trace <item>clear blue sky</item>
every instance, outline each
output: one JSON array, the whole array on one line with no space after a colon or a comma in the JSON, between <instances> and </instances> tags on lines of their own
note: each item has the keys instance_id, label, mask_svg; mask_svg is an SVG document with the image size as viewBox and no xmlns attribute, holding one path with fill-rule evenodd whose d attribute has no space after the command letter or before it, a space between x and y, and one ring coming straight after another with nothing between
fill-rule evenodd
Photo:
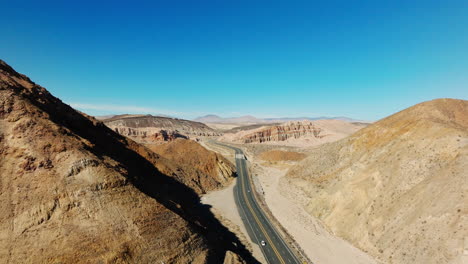
<instances>
[{"instance_id":1,"label":"clear blue sky","mask_svg":"<svg viewBox=\"0 0 468 264\"><path fill-rule=\"evenodd\" d=\"M226 116L250 114L260 117L329 116L347 116L360 119L375 120L422 101L443 97L468 99L468 1L263 1L181 1L175 0L122 3L94 1L1 1L0 6L1 12L0 57L66 102L90 114L103 114L132 112L159 113L185 118L191 118L210 113Z\"/></svg>"}]
</instances>

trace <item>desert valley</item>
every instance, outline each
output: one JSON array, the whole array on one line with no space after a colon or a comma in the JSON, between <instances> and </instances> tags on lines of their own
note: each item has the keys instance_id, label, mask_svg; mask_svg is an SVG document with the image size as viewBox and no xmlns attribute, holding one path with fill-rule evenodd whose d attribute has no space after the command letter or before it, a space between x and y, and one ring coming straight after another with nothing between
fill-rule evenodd
<instances>
[{"instance_id":1,"label":"desert valley","mask_svg":"<svg viewBox=\"0 0 468 264\"><path fill-rule=\"evenodd\" d=\"M25 0L1 2L0 67L0 264L378 264L468 264L468 1L340 1L184 1L43 1Z\"/></svg>"},{"instance_id":2,"label":"desert valley","mask_svg":"<svg viewBox=\"0 0 468 264\"><path fill-rule=\"evenodd\" d=\"M435 263L459 264L468 263L468 101L456 99L437 99L420 103L374 122L341 117L297 118L258 118L251 116L224 118L212 115L189 120L145 114L125 114L94 117L74 109L22 74L17 72L4 61L0 62L0 263L290 263L375 263Z\"/></svg>"}]
</instances>

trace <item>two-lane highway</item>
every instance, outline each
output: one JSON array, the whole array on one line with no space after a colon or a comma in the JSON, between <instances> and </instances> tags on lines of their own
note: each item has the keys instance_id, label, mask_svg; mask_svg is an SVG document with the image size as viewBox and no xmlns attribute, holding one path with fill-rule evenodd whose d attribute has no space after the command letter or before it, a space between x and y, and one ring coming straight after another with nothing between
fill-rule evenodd
<instances>
[{"instance_id":1,"label":"two-lane highway","mask_svg":"<svg viewBox=\"0 0 468 264\"><path fill-rule=\"evenodd\" d=\"M293 264L300 263L296 256L271 223L262 209L258 204L254 194L253 185L248 174L245 157L241 149L217 143L218 144L235 150L236 156L236 165L238 177L237 183L234 189L234 193L237 205L252 241L256 242L260 247L267 262L273 264ZM262 241L264 241L264 245L262 245Z\"/></svg>"}]
</instances>

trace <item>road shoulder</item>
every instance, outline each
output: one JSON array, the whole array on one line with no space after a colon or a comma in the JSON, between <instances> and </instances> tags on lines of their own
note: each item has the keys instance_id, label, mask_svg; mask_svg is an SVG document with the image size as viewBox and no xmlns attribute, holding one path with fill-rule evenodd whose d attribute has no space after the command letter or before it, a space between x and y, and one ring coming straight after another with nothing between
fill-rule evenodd
<instances>
[{"instance_id":1,"label":"road shoulder","mask_svg":"<svg viewBox=\"0 0 468 264\"><path fill-rule=\"evenodd\" d=\"M273 216L286 231L301 247L306 256L315 263L339 263L362 264L372 264L379 263L370 256L352 245L348 242L328 232L321 222L316 219L305 211L301 205L285 197L282 193L288 190L288 186L284 186L287 181L280 181L287 171L287 167L274 167L264 166L258 161L249 156L251 164L252 173L252 177L258 178L253 182L262 186L256 189L262 189L264 196L264 200Z\"/></svg>"}]
</instances>

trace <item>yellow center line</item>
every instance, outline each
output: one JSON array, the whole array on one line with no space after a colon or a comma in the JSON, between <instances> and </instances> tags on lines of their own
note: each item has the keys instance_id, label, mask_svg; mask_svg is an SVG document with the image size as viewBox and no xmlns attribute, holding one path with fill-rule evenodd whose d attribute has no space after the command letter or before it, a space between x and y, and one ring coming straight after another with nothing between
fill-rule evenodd
<instances>
[{"instance_id":1,"label":"yellow center line","mask_svg":"<svg viewBox=\"0 0 468 264\"><path fill-rule=\"evenodd\" d=\"M274 244L271 240L264 228L263 226L257 217L247 197L245 189L245 184L243 184L243 191L244 197L251 212L262 231L272 247L276 255L280 261L281 263L285 264L285 262L279 253Z\"/></svg>"}]
</instances>

